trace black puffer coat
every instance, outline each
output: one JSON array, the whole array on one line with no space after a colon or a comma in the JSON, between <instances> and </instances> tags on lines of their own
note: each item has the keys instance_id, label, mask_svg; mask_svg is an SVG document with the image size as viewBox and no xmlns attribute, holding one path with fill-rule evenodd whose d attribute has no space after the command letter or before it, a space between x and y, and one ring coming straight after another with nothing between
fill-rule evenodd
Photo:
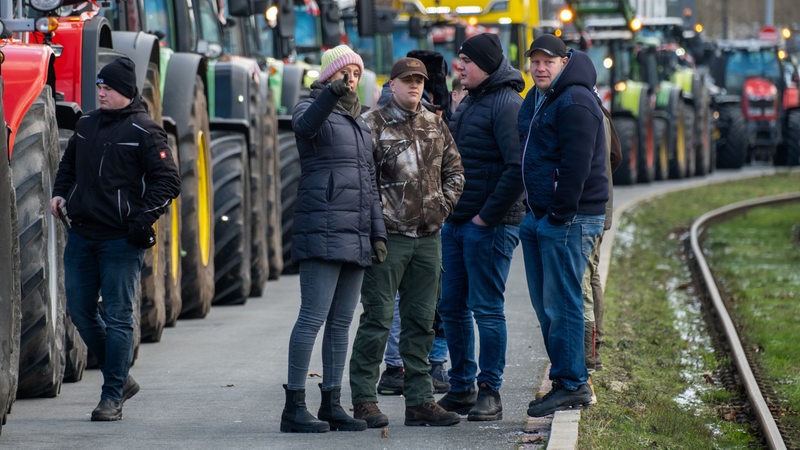
<instances>
[{"instance_id":1,"label":"black puffer coat","mask_svg":"<svg viewBox=\"0 0 800 450\"><path fill-rule=\"evenodd\" d=\"M371 265L371 241L375 239L387 240L379 196L377 191L370 130L362 118L353 116L337 106L338 98L328 89L315 84L310 98L299 101L293 112L292 123L300 156L301 172L294 214L292 256L294 261L314 259L352 263L365 267Z\"/></svg>"},{"instance_id":2,"label":"black puffer coat","mask_svg":"<svg viewBox=\"0 0 800 450\"><path fill-rule=\"evenodd\" d=\"M523 189L521 177L521 149L517 126L517 115L523 100L519 93L524 89L524 81L520 73L510 65L504 57L500 67L479 86L470 90L449 122L449 127L460 152L466 181L462 195L453 212L448 220L458 223L466 222L477 214L490 226L501 224L519 224L524 217Z\"/></svg>"}]
</instances>

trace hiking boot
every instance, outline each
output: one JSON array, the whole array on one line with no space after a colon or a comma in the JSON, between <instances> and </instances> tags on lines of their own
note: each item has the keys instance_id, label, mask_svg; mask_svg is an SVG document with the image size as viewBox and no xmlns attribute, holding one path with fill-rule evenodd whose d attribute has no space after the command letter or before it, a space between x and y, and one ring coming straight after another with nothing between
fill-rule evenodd
<instances>
[{"instance_id":1,"label":"hiking boot","mask_svg":"<svg viewBox=\"0 0 800 450\"><path fill-rule=\"evenodd\" d=\"M552 414L557 411L565 410L575 408L587 408L591 403L591 398L592 394L591 389L588 384L582 384L577 390L573 391L568 390L563 384L554 382L552 390L540 399L535 400L530 403L527 412L528 416L535 417L542 417Z\"/></svg>"},{"instance_id":2,"label":"hiking boot","mask_svg":"<svg viewBox=\"0 0 800 450\"><path fill-rule=\"evenodd\" d=\"M102 397L96 408L93 411L91 417L91 421L117 421L122 419L122 401L117 401L106 397Z\"/></svg>"},{"instance_id":3,"label":"hiking boot","mask_svg":"<svg viewBox=\"0 0 800 450\"><path fill-rule=\"evenodd\" d=\"M377 386L377 392L382 395L402 395L404 383L404 367L387 366L383 373L382 373Z\"/></svg>"},{"instance_id":4,"label":"hiking boot","mask_svg":"<svg viewBox=\"0 0 800 450\"><path fill-rule=\"evenodd\" d=\"M376 402L366 402L354 405L354 418L366 421L368 428L379 428L389 425L388 417L384 414L381 411L378 407Z\"/></svg>"},{"instance_id":5,"label":"hiking boot","mask_svg":"<svg viewBox=\"0 0 800 450\"><path fill-rule=\"evenodd\" d=\"M461 392L450 391L436 403L446 410L455 412L461 415L466 415L475 404L478 396L478 391L474 385L469 390Z\"/></svg>"},{"instance_id":6,"label":"hiking boot","mask_svg":"<svg viewBox=\"0 0 800 450\"><path fill-rule=\"evenodd\" d=\"M405 426L448 426L456 424L460 422L460 416L454 412L449 412L433 401L430 401L421 405L413 406L407 406L405 412Z\"/></svg>"},{"instance_id":7,"label":"hiking boot","mask_svg":"<svg viewBox=\"0 0 800 450\"><path fill-rule=\"evenodd\" d=\"M431 369L429 373L432 379L434 393L446 393L450 391L449 376L447 371L444 367L444 363L436 362L431 362Z\"/></svg>"},{"instance_id":8,"label":"hiking boot","mask_svg":"<svg viewBox=\"0 0 800 450\"><path fill-rule=\"evenodd\" d=\"M501 420L503 415L501 410L503 410L499 391L494 391L483 383L480 383L476 403L468 412L468 421L490 421Z\"/></svg>"},{"instance_id":9,"label":"hiking boot","mask_svg":"<svg viewBox=\"0 0 800 450\"><path fill-rule=\"evenodd\" d=\"M123 388L123 392L122 403L129 399L135 395L139 392L140 388L139 384L134 380L132 376L129 375Z\"/></svg>"}]
</instances>

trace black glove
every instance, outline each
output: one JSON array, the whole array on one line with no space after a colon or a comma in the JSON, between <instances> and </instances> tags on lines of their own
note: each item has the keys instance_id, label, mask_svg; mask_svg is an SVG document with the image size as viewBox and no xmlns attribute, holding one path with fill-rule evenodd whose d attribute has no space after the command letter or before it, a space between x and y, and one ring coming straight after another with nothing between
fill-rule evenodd
<instances>
[{"instance_id":1,"label":"black glove","mask_svg":"<svg viewBox=\"0 0 800 450\"><path fill-rule=\"evenodd\" d=\"M142 249L147 249L155 245L156 241L155 233L152 227L138 223L131 223L128 230L127 241L131 244Z\"/></svg>"},{"instance_id":2,"label":"black glove","mask_svg":"<svg viewBox=\"0 0 800 450\"><path fill-rule=\"evenodd\" d=\"M332 81L329 86L332 93L338 97L342 97L351 91L349 84L349 74L346 72L343 78Z\"/></svg>"},{"instance_id":3,"label":"black glove","mask_svg":"<svg viewBox=\"0 0 800 450\"><path fill-rule=\"evenodd\" d=\"M381 240L374 240L372 243L372 263L379 264L384 262L387 256L388 252L385 242Z\"/></svg>"}]
</instances>

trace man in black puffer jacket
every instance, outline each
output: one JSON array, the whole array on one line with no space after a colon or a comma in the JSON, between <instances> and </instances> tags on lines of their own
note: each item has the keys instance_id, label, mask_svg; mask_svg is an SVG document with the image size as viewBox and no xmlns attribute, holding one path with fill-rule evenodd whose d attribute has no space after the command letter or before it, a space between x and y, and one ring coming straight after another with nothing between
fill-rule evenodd
<instances>
[{"instance_id":1,"label":"man in black puffer jacket","mask_svg":"<svg viewBox=\"0 0 800 450\"><path fill-rule=\"evenodd\" d=\"M438 402L446 410L467 414L470 421L502 420L502 406L499 393L504 369L507 336L504 309L504 292L513 253L519 242L519 224L524 216L520 161L520 145L516 123L522 99L519 94L524 88L523 76L505 59L497 34L484 33L472 37L464 42L458 52L459 61L453 66L460 72L462 86L469 91L448 124L461 155L465 178L463 194L442 230L443 275L442 280L442 298L439 305L452 362L450 373L451 391ZM478 324L480 342L479 373L475 357L473 320Z\"/></svg>"},{"instance_id":2,"label":"man in black puffer jacket","mask_svg":"<svg viewBox=\"0 0 800 450\"><path fill-rule=\"evenodd\" d=\"M152 225L180 192L181 181L164 130L152 120L138 93L134 63L128 58L120 57L102 68L97 78L99 109L88 112L80 118L59 165L50 206L52 215L65 219L67 212L71 223L64 255L66 296L69 314L85 343L100 365L104 380L100 402L90 418L94 421L112 421L122 419L122 403L138 392L139 386L129 375L133 346L133 305L145 250L156 243ZM98 307L98 294L102 295L102 312Z\"/></svg>"}]
</instances>

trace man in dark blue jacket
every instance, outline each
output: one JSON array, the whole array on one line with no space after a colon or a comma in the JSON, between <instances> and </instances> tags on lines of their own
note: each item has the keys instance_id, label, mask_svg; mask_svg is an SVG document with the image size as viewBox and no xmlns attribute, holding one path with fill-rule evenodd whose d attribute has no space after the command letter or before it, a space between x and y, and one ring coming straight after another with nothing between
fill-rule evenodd
<instances>
[{"instance_id":1,"label":"man in dark blue jacket","mask_svg":"<svg viewBox=\"0 0 800 450\"><path fill-rule=\"evenodd\" d=\"M520 142L515 124L522 99L519 94L525 86L520 72L509 65L496 34L484 33L465 40L458 52L459 61L454 64L468 93L448 124L460 152L464 169L465 185L461 198L442 230L442 296L439 306L452 363L450 371L450 392L438 402L445 409L467 415L469 421L489 421L502 419L502 406L499 392L504 371L507 336L504 309L504 292L513 253L519 242L519 224L524 216L520 164ZM473 324L477 323L480 342L480 355L476 363Z\"/></svg>"},{"instance_id":2,"label":"man in dark blue jacket","mask_svg":"<svg viewBox=\"0 0 800 450\"><path fill-rule=\"evenodd\" d=\"M605 209L609 194L606 170L606 145L602 111L593 92L596 79L596 72L588 55L575 50L568 51L564 43L554 36L545 34L537 38L526 53L529 58L536 87L529 92L519 114L520 135L523 148L522 175L529 212L520 226L520 234L531 301L540 323L546 349L551 362L550 376L554 388L542 398L534 400L529 406L528 416L541 417L563 409L588 406L591 401L591 390L587 383L588 375L585 363L583 339L584 322L581 283L593 245L603 228Z\"/></svg>"},{"instance_id":3,"label":"man in dark blue jacket","mask_svg":"<svg viewBox=\"0 0 800 450\"><path fill-rule=\"evenodd\" d=\"M133 347L133 315L134 299L145 251L156 243L152 225L180 192L181 180L163 129L151 119L137 89L134 62L121 56L102 68L97 77L99 109L86 113L78 120L75 132L69 141L59 165L50 206L53 216L65 219L64 211L71 220L64 256L65 268L65 286L68 311L82 338L100 366L104 379L100 402L91 415L92 422L121 420L123 402L138 392L140 386L129 376ZM98 307L98 294L102 295L102 311Z\"/></svg>"}]
</instances>

